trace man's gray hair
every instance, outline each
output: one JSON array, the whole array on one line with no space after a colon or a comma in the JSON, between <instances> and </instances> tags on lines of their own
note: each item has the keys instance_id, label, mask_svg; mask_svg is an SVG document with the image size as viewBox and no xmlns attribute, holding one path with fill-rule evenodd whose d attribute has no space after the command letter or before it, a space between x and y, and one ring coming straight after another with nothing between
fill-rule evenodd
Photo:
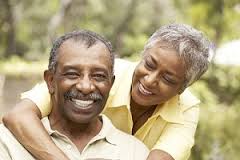
<instances>
[{"instance_id":1,"label":"man's gray hair","mask_svg":"<svg viewBox=\"0 0 240 160\"><path fill-rule=\"evenodd\" d=\"M177 24L173 23L175 24L166 25L159 28L149 39L145 45L144 50L148 49L152 47L157 43L159 43L166 47L170 49L174 49L177 53L184 61L187 70L185 74L185 82L182 89L184 90L187 86L189 86L197 80L207 71L209 63L210 42L203 34L203 33L195 29L188 25L184 24Z\"/></svg>"},{"instance_id":2,"label":"man's gray hair","mask_svg":"<svg viewBox=\"0 0 240 160\"><path fill-rule=\"evenodd\" d=\"M58 38L54 41L53 46L50 52L49 63L48 68L49 70L54 72L56 71L57 61L57 57L60 46L67 40L71 39L71 40L82 43L83 44L88 48L89 48L94 45L98 42L102 42L110 52L110 56L112 64L111 67L112 72L113 72L114 62L114 53L113 48L110 41L106 40L105 38L94 32L86 30L77 30L79 31L74 31L66 34Z\"/></svg>"}]
</instances>

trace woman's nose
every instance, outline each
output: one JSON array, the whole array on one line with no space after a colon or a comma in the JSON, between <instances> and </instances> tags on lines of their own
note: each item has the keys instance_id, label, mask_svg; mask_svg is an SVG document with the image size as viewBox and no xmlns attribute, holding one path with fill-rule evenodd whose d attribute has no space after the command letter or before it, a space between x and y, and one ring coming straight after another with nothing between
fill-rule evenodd
<instances>
[{"instance_id":1,"label":"woman's nose","mask_svg":"<svg viewBox=\"0 0 240 160\"><path fill-rule=\"evenodd\" d=\"M151 86L156 86L158 83L158 78L157 73L153 72L155 73L150 73L144 76L145 84L146 85L150 87Z\"/></svg>"}]
</instances>

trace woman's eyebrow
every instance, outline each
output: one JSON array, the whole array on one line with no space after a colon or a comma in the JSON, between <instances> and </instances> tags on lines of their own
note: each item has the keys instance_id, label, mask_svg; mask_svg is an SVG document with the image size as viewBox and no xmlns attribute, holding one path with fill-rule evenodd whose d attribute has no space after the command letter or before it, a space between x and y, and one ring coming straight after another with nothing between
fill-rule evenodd
<instances>
[{"instance_id":1,"label":"woman's eyebrow","mask_svg":"<svg viewBox=\"0 0 240 160\"><path fill-rule=\"evenodd\" d=\"M157 64L157 60L156 60L154 56L150 55L147 57L151 57L149 58L154 62L152 63ZM158 61L159 63L160 61L161 60Z\"/></svg>"}]
</instances>

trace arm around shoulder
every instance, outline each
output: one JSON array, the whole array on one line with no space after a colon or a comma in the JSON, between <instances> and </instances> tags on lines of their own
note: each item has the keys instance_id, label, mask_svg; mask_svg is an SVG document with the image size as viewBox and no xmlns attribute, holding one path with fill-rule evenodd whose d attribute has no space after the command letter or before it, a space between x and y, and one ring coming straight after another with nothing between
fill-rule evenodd
<instances>
[{"instance_id":1,"label":"arm around shoulder","mask_svg":"<svg viewBox=\"0 0 240 160\"><path fill-rule=\"evenodd\" d=\"M33 156L40 160L46 160L44 159L53 160L68 160L64 153L57 147L45 129L40 119L43 117L48 115L51 110L50 98L47 87L45 83L40 83L42 84L37 84L34 88L22 94L21 97L24 98L21 102L16 105L13 110L8 113L3 117L3 121L6 126L12 133L15 137Z\"/></svg>"},{"instance_id":2,"label":"arm around shoulder","mask_svg":"<svg viewBox=\"0 0 240 160\"><path fill-rule=\"evenodd\" d=\"M31 100L27 99L23 99L22 101L15 106L13 110L12 110L3 117L3 121L4 125L8 128L19 142L30 152L37 158L40 160L46 160L44 159L53 160L68 160L68 159L64 154L54 143L51 138L48 134L43 125L40 119L41 115L40 111L36 105Z\"/></svg>"}]
</instances>

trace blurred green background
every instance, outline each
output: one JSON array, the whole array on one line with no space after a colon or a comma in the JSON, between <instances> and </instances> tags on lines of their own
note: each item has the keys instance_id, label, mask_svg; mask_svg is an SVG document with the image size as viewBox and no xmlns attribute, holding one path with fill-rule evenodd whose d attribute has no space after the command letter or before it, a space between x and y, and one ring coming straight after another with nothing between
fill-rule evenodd
<instances>
[{"instance_id":1,"label":"blurred green background","mask_svg":"<svg viewBox=\"0 0 240 160\"><path fill-rule=\"evenodd\" d=\"M47 67L49 51L53 40L58 36L66 32L82 28L91 30L99 33L110 39L114 46L119 57L131 60L135 60L139 59L140 53L148 37L157 29L162 25L174 22L181 23L187 23L202 31L212 40L217 52L213 58L217 57L221 49L232 41L240 41L240 4L239 0L133 0L20 0L0 0L0 117L18 102L20 93L29 89L36 83L41 81L43 70ZM230 64L217 61L210 66L210 68L203 78L190 88L202 100L200 120L196 135L196 144L192 150L191 160L239 160L240 154L240 129L237 124L240 119L240 46L239 49L234 49L224 50L221 58L224 60L231 58L235 60L239 59L239 63L236 61Z\"/></svg>"}]
</instances>

